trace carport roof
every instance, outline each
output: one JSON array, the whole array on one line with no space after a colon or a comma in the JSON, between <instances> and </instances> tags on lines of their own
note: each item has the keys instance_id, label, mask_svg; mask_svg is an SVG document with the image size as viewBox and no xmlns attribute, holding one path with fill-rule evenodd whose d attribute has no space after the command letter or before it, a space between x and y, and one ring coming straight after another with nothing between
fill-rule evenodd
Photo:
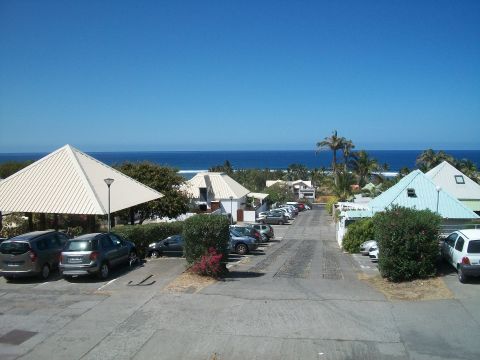
<instances>
[{"instance_id":1,"label":"carport roof","mask_svg":"<svg viewBox=\"0 0 480 360\"><path fill-rule=\"evenodd\" d=\"M146 186L69 145L64 146L0 182L0 211L70 214L95 214L104 215L108 213L108 188L104 181L107 177L115 180L110 188L111 194L110 211L114 212L162 197L162 194Z\"/></svg>"}]
</instances>

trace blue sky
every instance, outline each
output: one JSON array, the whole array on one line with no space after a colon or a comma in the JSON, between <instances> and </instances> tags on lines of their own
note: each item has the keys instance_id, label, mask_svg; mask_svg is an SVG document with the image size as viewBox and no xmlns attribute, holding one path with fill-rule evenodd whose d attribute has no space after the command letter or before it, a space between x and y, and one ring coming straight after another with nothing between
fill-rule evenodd
<instances>
[{"instance_id":1,"label":"blue sky","mask_svg":"<svg viewBox=\"0 0 480 360\"><path fill-rule=\"evenodd\" d=\"M311 149L334 129L354 142L360 149L480 149L480 1L380 1L102 1L32 1L0 0L0 152L49 151L69 143L85 151L178 150Z\"/></svg>"}]
</instances>

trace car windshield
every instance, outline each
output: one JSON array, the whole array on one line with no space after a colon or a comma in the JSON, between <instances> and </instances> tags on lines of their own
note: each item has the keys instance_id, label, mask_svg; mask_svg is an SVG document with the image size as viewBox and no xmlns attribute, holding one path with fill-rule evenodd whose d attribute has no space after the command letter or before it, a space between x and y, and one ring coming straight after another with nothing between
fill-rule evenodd
<instances>
[{"instance_id":1,"label":"car windshield","mask_svg":"<svg viewBox=\"0 0 480 360\"><path fill-rule=\"evenodd\" d=\"M480 240L472 240L474 241L470 241L468 247L467 252L471 254L479 254L480 252Z\"/></svg>"},{"instance_id":2,"label":"car windshield","mask_svg":"<svg viewBox=\"0 0 480 360\"><path fill-rule=\"evenodd\" d=\"M23 242L4 242L0 244L0 253L5 254L19 255L27 252L31 249L29 243Z\"/></svg>"},{"instance_id":3,"label":"car windshield","mask_svg":"<svg viewBox=\"0 0 480 360\"><path fill-rule=\"evenodd\" d=\"M71 240L67 242L65 246L64 251L93 251L98 250L98 243L96 239L92 239L90 240Z\"/></svg>"},{"instance_id":4,"label":"car windshield","mask_svg":"<svg viewBox=\"0 0 480 360\"><path fill-rule=\"evenodd\" d=\"M243 235L238 232L234 230L230 230L231 235L238 237L240 237Z\"/></svg>"}]
</instances>

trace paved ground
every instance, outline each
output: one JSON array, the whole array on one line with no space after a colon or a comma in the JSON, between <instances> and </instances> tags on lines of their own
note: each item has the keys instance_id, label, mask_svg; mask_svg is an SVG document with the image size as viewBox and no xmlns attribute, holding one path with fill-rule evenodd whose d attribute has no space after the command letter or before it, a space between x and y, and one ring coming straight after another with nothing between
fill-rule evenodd
<instances>
[{"instance_id":1,"label":"paved ground","mask_svg":"<svg viewBox=\"0 0 480 360\"><path fill-rule=\"evenodd\" d=\"M60 279L44 283L28 281L13 283L0 282L0 359L289 359L480 359L480 344L477 340L480 329L480 310L479 282L461 286L452 272L445 280L457 297L453 300L418 302L389 302L379 293L357 279L358 272L363 270L350 255L341 253L335 243L332 223L321 208L300 214L291 225L276 227L277 240L244 257L232 257L231 277L193 294L166 292L163 287L184 270L184 260L180 258L154 260L135 270L115 273L113 283L82 280L70 283ZM143 284L155 283L145 286L133 286L151 275Z\"/></svg>"}]
</instances>

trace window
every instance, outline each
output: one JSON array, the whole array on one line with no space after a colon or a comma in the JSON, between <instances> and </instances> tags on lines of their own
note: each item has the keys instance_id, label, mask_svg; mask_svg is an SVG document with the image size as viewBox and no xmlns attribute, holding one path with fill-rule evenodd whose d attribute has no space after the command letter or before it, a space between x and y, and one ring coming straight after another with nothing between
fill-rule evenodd
<instances>
[{"instance_id":1,"label":"window","mask_svg":"<svg viewBox=\"0 0 480 360\"><path fill-rule=\"evenodd\" d=\"M407 196L410 197L416 197L415 189L413 188L408 188L407 191Z\"/></svg>"},{"instance_id":2,"label":"window","mask_svg":"<svg viewBox=\"0 0 480 360\"><path fill-rule=\"evenodd\" d=\"M113 242L110 238L111 237L106 236L102 236L100 240L101 246L104 249L109 249L114 247L114 243Z\"/></svg>"},{"instance_id":3,"label":"window","mask_svg":"<svg viewBox=\"0 0 480 360\"><path fill-rule=\"evenodd\" d=\"M36 246L39 251L42 251L47 249L48 248L47 246L46 239L41 239L36 242Z\"/></svg>"},{"instance_id":4,"label":"window","mask_svg":"<svg viewBox=\"0 0 480 360\"><path fill-rule=\"evenodd\" d=\"M454 233L450 235L446 238L445 243L451 247L454 247L455 241L458 235L455 233Z\"/></svg>"},{"instance_id":5,"label":"window","mask_svg":"<svg viewBox=\"0 0 480 360\"><path fill-rule=\"evenodd\" d=\"M455 180L457 184L465 184L465 181L463 176L461 175L455 175L454 178L455 176Z\"/></svg>"},{"instance_id":6,"label":"window","mask_svg":"<svg viewBox=\"0 0 480 360\"><path fill-rule=\"evenodd\" d=\"M461 252L463 249L464 243L464 239L461 237L459 237L456 243L455 248L456 250Z\"/></svg>"},{"instance_id":7,"label":"window","mask_svg":"<svg viewBox=\"0 0 480 360\"><path fill-rule=\"evenodd\" d=\"M119 237L115 235L110 233L110 235L109 233L110 238L114 244L118 246L122 246L123 244L123 243Z\"/></svg>"},{"instance_id":8,"label":"window","mask_svg":"<svg viewBox=\"0 0 480 360\"><path fill-rule=\"evenodd\" d=\"M472 254L480 254L480 240L471 240L469 243L467 251L467 253Z\"/></svg>"},{"instance_id":9,"label":"window","mask_svg":"<svg viewBox=\"0 0 480 360\"><path fill-rule=\"evenodd\" d=\"M29 251L30 247L29 243L23 242L4 242L0 244L0 253L4 254L17 255L23 254Z\"/></svg>"},{"instance_id":10,"label":"window","mask_svg":"<svg viewBox=\"0 0 480 360\"><path fill-rule=\"evenodd\" d=\"M66 245L65 246L64 251L93 251L98 250L98 241L95 239L91 240L74 240L68 241Z\"/></svg>"}]
</instances>

